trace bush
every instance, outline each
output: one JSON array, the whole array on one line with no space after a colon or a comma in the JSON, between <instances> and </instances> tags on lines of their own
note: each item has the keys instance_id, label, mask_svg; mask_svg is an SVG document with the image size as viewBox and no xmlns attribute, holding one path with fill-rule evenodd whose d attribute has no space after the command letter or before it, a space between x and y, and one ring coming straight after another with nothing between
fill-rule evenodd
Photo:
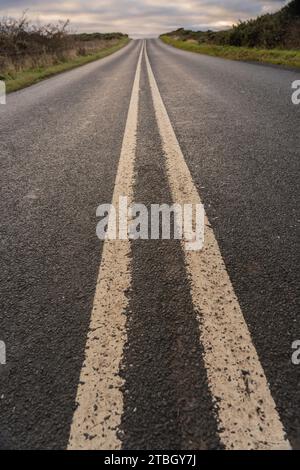
<instances>
[{"instance_id":1,"label":"bush","mask_svg":"<svg viewBox=\"0 0 300 470\"><path fill-rule=\"evenodd\" d=\"M103 34L99 33L89 34L74 34L69 31L69 21L60 21L56 24L37 25L31 22L25 14L19 19L9 18L5 17L0 19L0 76L3 77L8 74L12 76L17 72L24 70L28 70L52 65L72 59L78 56L83 56L95 53L106 47L116 44L124 35L120 33L115 33Z\"/></svg>"},{"instance_id":2,"label":"bush","mask_svg":"<svg viewBox=\"0 0 300 470\"><path fill-rule=\"evenodd\" d=\"M251 20L241 22L228 30L216 32L208 31L205 32L199 31L198 32L186 30L182 28L166 35L183 40L195 39L201 44L229 45L232 46L269 49L273 48L292 49L300 49L300 0L292 0L290 3L274 14L267 14Z\"/></svg>"}]
</instances>

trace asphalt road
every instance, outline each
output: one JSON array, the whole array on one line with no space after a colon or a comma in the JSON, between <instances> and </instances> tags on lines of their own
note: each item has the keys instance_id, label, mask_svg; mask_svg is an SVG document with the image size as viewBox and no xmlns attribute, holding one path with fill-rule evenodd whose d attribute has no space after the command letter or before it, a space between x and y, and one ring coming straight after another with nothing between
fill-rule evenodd
<instances>
[{"instance_id":1,"label":"asphalt road","mask_svg":"<svg viewBox=\"0 0 300 470\"><path fill-rule=\"evenodd\" d=\"M0 105L0 255L0 340L6 343L7 363L0 366L0 449L64 449L68 447L94 448L155 449L279 448L284 440L294 448L300 448L300 366L292 364L292 343L300 338L299 301L299 129L300 107L291 103L291 85L300 73L275 67L224 60L176 50L156 40L146 40L147 52L141 50L143 41L134 41L116 54L8 96L7 105ZM163 102L189 172L191 180L204 205L217 252L210 274L215 290L222 293L221 279L229 279L222 295L207 308L207 302L196 309L193 273L178 240L139 240L130 242L130 255L118 260L118 245L113 245L115 259L96 236L97 206L111 202L128 166L134 201L145 204L173 204L175 172L171 168L157 101L147 66L148 57ZM245 370L234 357L237 350L224 336L210 339L204 318L215 313L228 318L230 338L243 350L258 353ZM247 391L237 391L243 407L236 423L230 421L228 409L237 405L226 389L241 386L219 361L215 346L228 358L228 368L247 382ZM109 292L114 280L110 276L122 261L129 288ZM261 425L262 438L252 437L253 408L265 426ZM230 317L228 307L233 302L241 316ZM199 270L209 261L209 252L196 263ZM125 161L120 178L116 178L121 157ZM93 325L105 318L96 336ZM125 128L130 130L131 142L124 141ZM210 360L210 349L215 349L215 363ZM104 294L112 299L100 306ZM244 327L242 336L234 317ZM178 166L179 180L185 168ZM258 390L262 398L256 403Z\"/></svg>"}]
</instances>

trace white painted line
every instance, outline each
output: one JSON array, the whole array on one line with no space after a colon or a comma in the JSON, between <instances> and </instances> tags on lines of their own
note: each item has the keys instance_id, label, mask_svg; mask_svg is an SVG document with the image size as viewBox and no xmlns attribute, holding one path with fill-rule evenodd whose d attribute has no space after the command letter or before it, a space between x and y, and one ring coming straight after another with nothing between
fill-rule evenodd
<instances>
[{"instance_id":1,"label":"white painted line","mask_svg":"<svg viewBox=\"0 0 300 470\"><path fill-rule=\"evenodd\" d=\"M199 320L200 340L204 348L204 358L210 390L214 401L220 438L226 449L290 449L265 376L224 263L214 234L206 217L206 228L204 249L200 252L184 250L186 268L190 279L193 304ZM177 204L200 204L201 201L184 158L159 91L145 48L146 61L155 111L166 159L168 177L173 199Z\"/></svg>"},{"instance_id":2,"label":"white painted line","mask_svg":"<svg viewBox=\"0 0 300 470\"><path fill-rule=\"evenodd\" d=\"M126 293L131 285L130 244L128 240L120 241L105 241L95 295L86 347L84 364L82 368L76 401L78 405L73 417L68 448L72 449L101 450L113 450L121 448L121 442L117 434L123 410L123 398L121 389L123 382L119 375L119 368L123 353L123 348L127 338L125 327L126 319L124 312L128 304ZM139 89L142 57L144 46L143 42L137 66L128 114L112 202L118 214L119 196L127 196L129 205L133 200L134 164L136 149L136 137L138 117Z\"/></svg>"}]
</instances>

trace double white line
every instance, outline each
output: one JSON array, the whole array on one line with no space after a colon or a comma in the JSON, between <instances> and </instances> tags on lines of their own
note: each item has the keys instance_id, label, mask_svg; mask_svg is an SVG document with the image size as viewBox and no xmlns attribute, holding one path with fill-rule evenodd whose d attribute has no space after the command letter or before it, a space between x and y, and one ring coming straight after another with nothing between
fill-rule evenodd
<instances>
[{"instance_id":1,"label":"double white line","mask_svg":"<svg viewBox=\"0 0 300 470\"><path fill-rule=\"evenodd\" d=\"M204 358L210 390L215 406L220 438L226 449L290 449L262 368L230 280L211 226L207 219L205 245L202 252L187 251L183 248L187 271L191 281L191 293L194 306L199 322L199 338L204 348ZM117 433L123 411L122 380L118 374L126 338L126 319L124 313L129 301L126 296L131 284L130 241L105 241L88 336L84 363L77 394L77 408L74 414L69 441L69 449L120 449L123 444ZM120 196L127 196L129 205L133 200L134 166L135 161L141 63L144 51L157 122L166 159L167 172L173 199L177 204L201 204L200 198L185 161L158 88L149 60L146 47L143 42L138 60L112 203L117 207Z\"/></svg>"}]
</instances>

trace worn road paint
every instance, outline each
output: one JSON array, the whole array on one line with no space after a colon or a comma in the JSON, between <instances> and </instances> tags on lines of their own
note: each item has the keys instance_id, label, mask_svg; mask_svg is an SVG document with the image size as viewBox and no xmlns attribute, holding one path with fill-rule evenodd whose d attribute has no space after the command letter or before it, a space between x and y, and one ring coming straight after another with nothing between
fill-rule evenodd
<instances>
[{"instance_id":1,"label":"worn road paint","mask_svg":"<svg viewBox=\"0 0 300 470\"><path fill-rule=\"evenodd\" d=\"M291 449L289 445L265 376L224 263L218 244L207 217L204 250L196 252L184 250L186 268L190 279L193 304L199 320L200 340L204 347L204 357L210 389L213 397L218 420L219 435L226 449ZM160 94L145 48L146 62L156 116L166 158L167 171L173 199L178 204L201 204L201 200L193 181Z\"/></svg>"},{"instance_id":2,"label":"worn road paint","mask_svg":"<svg viewBox=\"0 0 300 470\"><path fill-rule=\"evenodd\" d=\"M113 450L121 448L121 441L118 436L118 430L123 410L123 398L121 390L123 382L119 375L119 366L122 359L124 345L127 337L125 327L126 319L124 312L128 304L126 293L130 287L131 281L131 273L130 258L131 254L130 241L126 240L118 241L107 241L104 244L100 270L97 283L88 336L86 345L85 358L81 373L76 400L78 406L73 416L68 449L78 449L95 450L100 449ZM138 118L139 88L141 69L141 63L144 46L143 42L138 62L132 92L114 191L112 203L118 212L119 196L127 196L129 205L133 200L134 166L136 147L136 137Z\"/></svg>"}]
</instances>

